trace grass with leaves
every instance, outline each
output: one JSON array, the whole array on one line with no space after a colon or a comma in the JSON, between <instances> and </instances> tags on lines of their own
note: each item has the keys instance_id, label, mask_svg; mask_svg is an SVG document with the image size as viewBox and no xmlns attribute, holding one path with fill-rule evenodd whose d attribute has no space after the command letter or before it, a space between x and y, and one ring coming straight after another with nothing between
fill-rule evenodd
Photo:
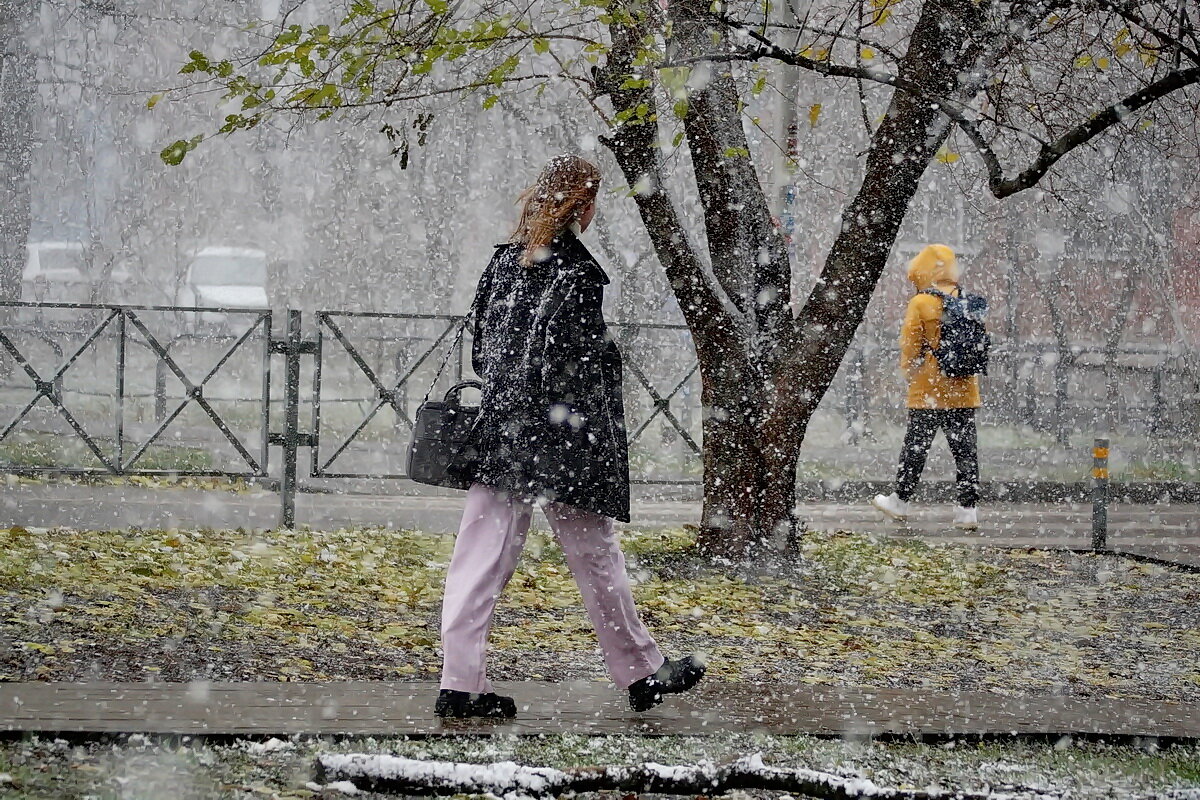
<instances>
[{"instance_id":1,"label":"grass with leaves","mask_svg":"<svg viewBox=\"0 0 1200 800\"><path fill-rule=\"evenodd\" d=\"M705 566L691 554L692 531L628 531L624 537L639 606L649 627L668 652L705 651L715 680L969 689L1197 700L1200 691L1200 576L1104 556L943 546L841 533L811 533L797 556L770 570L733 574ZM438 621L441 585L453 538L400 530L274 531L202 530L88 532L16 528L0 530L0 642L0 680L272 680L433 679L439 670ZM549 536L535 531L498 611L492 639L492 676L503 679L605 679L595 640L561 551Z\"/></svg>"}]
</instances>

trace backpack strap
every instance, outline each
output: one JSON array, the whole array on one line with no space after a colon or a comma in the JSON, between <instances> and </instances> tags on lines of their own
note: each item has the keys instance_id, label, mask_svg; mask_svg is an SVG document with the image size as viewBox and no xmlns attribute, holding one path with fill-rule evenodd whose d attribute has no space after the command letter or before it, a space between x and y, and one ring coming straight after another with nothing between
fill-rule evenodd
<instances>
[{"instance_id":1,"label":"backpack strap","mask_svg":"<svg viewBox=\"0 0 1200 800\"><path fill-rule=\"evenodd\" d=\"M917 293L922 294L926 294L938 297L944 301L948 299L962 299L967 295L960 285L957 289L958 291L958 296L949 295L936 289L932 288L921 290Z\"/></svg>"},{"instance_id":2,"label":"backpack strap","mask_svg":"<svg viewBox=\"0 0 1200 800\"><path fill-rule=\"evenodd\" d=\"M927 289L919 290L918 294L924 294L934 296L942 300L944 315L947 301L953 298L945 293L932 287ZM927 342L922 342L922 358L926 353L930 354L934 354L934 348ZM960 294L962 290L959 288Z\"/></svg>"}]
</instances>

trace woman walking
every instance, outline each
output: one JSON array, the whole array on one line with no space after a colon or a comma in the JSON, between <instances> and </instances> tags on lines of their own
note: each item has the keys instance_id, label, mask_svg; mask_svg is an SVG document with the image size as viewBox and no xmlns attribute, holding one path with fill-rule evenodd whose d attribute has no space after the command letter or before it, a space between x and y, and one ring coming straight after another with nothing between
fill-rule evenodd
<instances>
[{"instance_id":1,"label":"woman walking","mask_svg":"<svg viewBox=\"0 0 1200 800\"><path fill-rule=\"evenodd\" d=\"M637 615L621 549L614 530L614 519L629 522L629 489L620 356L602 317L602 295L607 275L578 238L594 217L600 177L597 167L579 157L559 156L548 163L534 184L519 196L520 219L509 242L499 246L480 280L473 306L473 366L483 383L480 413L450 471L471 483L446 582L442 617L443 675L435 712L442 717L512 717L516 712L514 700L496 694L486 674L487 641L497 600L515 570L536 503L543 508L579 587L612 680L628 692L631 708L642 712L661 702L664 695L686 691L703 677L704 667L692 656L673 661L665 658Z\"/></svg>"},{"instance_id":2,"label":"woman walking","mask_svg":"<svg viewBox=\"0 0 1200 800\"><path fill-rule=\"evenodd\" d=\"M977 503L979 491L977 436L975 413L981 403L978 374L952 378L946 374L936 355L942 342L942 321L946 303L952 298L961 298L959 269L953 249L936 243L924 248L909 265L907 276L918 292L909 302L900 335L901 368L907 380L908 425L899 464L895 492L889 495L876 495L871 503L886 516L903 521L910 514L909 502L925 466L928 451L939 429L943 430L956 464L958 503L953 512L953 525L967 529L977 529Z\"/></svg>"}]
</instances>

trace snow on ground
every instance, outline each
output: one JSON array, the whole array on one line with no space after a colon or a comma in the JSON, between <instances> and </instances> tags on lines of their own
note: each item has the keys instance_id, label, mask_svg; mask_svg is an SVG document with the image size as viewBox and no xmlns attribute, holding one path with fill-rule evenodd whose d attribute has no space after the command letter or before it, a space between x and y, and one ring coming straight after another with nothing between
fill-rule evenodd
<instances>
[{"instance_id":1,"label":"snow on ground","mask_svg":"<svg viewBox=\"0 0 1200 800\"><path fill-rule=\"evenodd\" d=\"M304 739L216 744L148 739L81 745L39 738L0 744L0 796L16 798L102 797L207 800L230 798L305 798L329 800L349 794L342 776L317 776L316 759L353 754L375 754L415 762L455 762L491 774L541 767L542 778L577 767L657 764L662 774L677 774L678 765L730 764L758 752L762 759L745 761L747 769L779 768L823 774L850 786L903 787L1026 798L1050 796L1112 800L1200 800L1200 745L1155 748L1119 747L1073 741L1057 747L1052 743L959 743L951 745L898 744L759 735L718 735L701 737L573 736L449 738L419 740L359 738L337 741ZM784 799L781 792L737 793L738 800ZM354 797L372 799L386 796L364 790Z\"/></svg>"},{"instance_id":2,"label":"snow on ground","mask_svg":"<svg viewBox=\"0 0 1200 800\"><path fill-rule=\"evenodd\" d=\"M252 755L261 755L282 750L287 750L294 749L295 743L278 739L273 737L263 742L252 741L244 743L246 751Z\"/></svg>"}]
</instances>

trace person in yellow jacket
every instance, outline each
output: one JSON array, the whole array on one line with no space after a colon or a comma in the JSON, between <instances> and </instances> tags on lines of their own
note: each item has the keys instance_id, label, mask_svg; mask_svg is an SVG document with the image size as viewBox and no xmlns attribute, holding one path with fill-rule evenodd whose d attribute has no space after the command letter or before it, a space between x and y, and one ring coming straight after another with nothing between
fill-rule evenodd
<instances>
[{"instance_id":1,"label":"person in yellow jacket","mask_svg":"<svg viewBox=\"0 0 1200 800\"><path fill-rule=\"evenodd\" d=\"M924 469L929 449L939 429L944 432L955 461L958 504L954 510L954 525L972 530L978 527L977 506L979 487L977 435L975 411L981 405L978 375L951 378L943 373L934 354L939 345L943 302L932 290L951 296L960 296L959 270L955 253L947 245L933 244L924 248L909 264L907 276L918 292L909 302L900 333L900 367L907 381L908 426L900 458L895 491L889 495L876 495L871 503L886 516L899 520L906 519L910 511L910 499Z\"/></svg>"}]
</instances>

